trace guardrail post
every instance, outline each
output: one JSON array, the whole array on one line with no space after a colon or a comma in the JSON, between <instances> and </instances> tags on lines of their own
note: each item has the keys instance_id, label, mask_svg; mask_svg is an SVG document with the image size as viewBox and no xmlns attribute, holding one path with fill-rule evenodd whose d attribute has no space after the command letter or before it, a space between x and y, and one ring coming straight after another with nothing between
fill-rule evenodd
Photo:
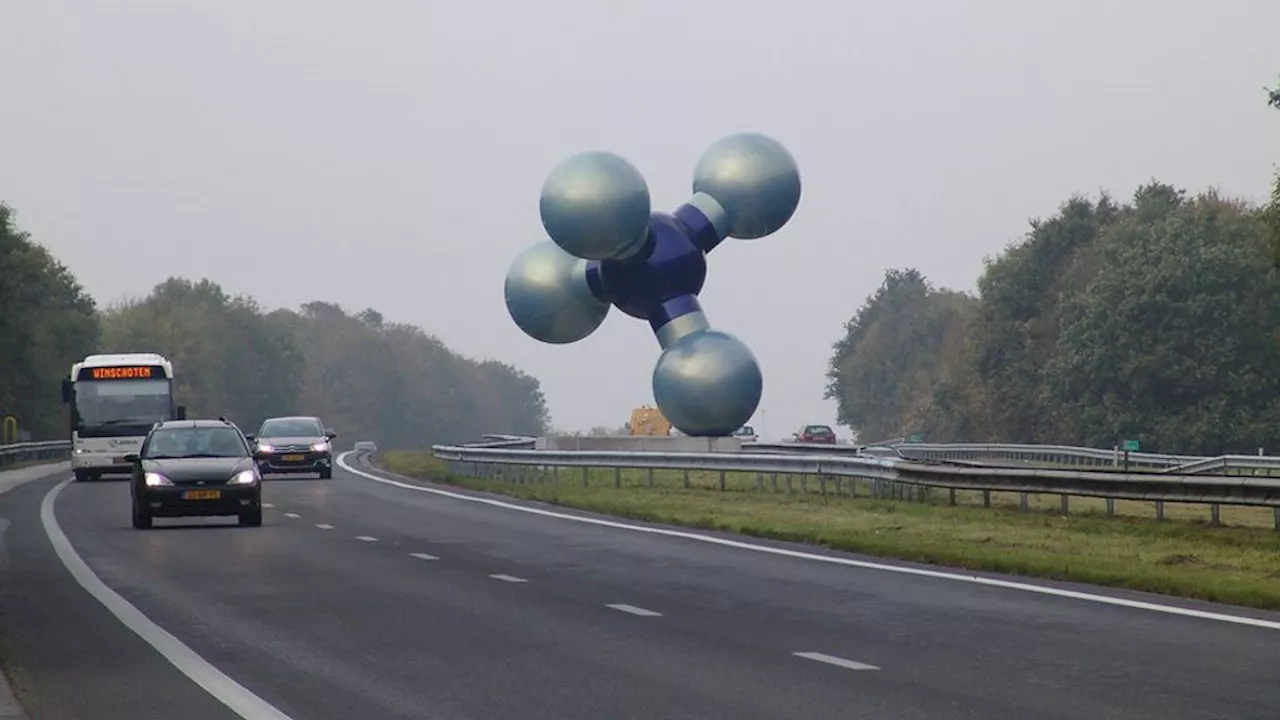
<instances>
[{"instance_id":1,"label":"guardrail post","mask_svg":"<svg viewBox=\"0 0 1280 720\"><path fill-rule=\"evenodd\" d=\"M583 487L588 487L589 483L589 468L583 465L582 470L582 481Z\"/></svg>"},{"instance_id":2,"label":"guardrail post","mask_svg":"<svg viewBox=\"0 0 1280 720\"><path fill-rule=\"evenodd\" d=\"M1155 503L1156 521L1164 521L1164 502L1161 500L1157 500Z\"/></svg>"},{"instance_id":3,"label":"guardrail post","mask_svg":"<svg viewBox=\"0 0 1280 720\"><path fill-rule=\"evenodd\" d=\"M808 488L807 481L808 477L807 473L801 475L801 493L808 495Z\"/></svg>"},{"instance_id":4,"label":"guardrail post","mask_svg":"<svg viewBox=\"0 0 1280 720\"><path fill-rule=\"evenodd\" d=\"M826 487L827 483L826 476L820 473L818 476L820 487L820 495L825 497L826 493Z\"/></svg>"},{"instance_id":5,"label":"guardrail post","mask_svg":"<svg viewBox=\"0 0 1280 720\"><path fill-rule=\"evenodd\" d=\"M1220 505L1214 502L1211 506L1211 524L1216 527L1221 525L1220 514Z\"/></svg>"},{"instance_id":6,"label":"guardrail post","mask_svg":"<svg viewBox=\"0 0 1280 720\"><path fill-rule=\"evenodd\" d=\"M1020 492L1020 512L1027 512L1029 508L1029 497L1027 492Z\"/></svg>"},{"instance_id":7,"label":"guardrail post","mask_svg":"<svg viewBox=\"0 0 1280 720\"><path fill-rule=\"evenodd\" d=\"M686 469L683 472L683 484L685 489L691 488L690 470Z\"/></svg>"},{"instance_id":8,"label":"guardrail post","mask_svg":"<svg viewBox=\"0 0 1280 720\"><path fill-rule=\"evenodd\" d=\"M1069 495L1063 494L1060 501L1061 503L1061 515L1065 517L1069 516Z\"/></svg>"},{"instance_id":9,"label":"guardrail post","mask_svg":"<svg viewBox=\"0 0 1280 720\"><path fill-rule=\"evenodd\" d=\"M763 492L763 472L757 472L756 481L756 492Z\"/></svg>"},{"instance_id":10,"label":"guardrail post","mask_svg":"<svg viewBox=\"0 0 1280 720\"><path fill-rule=\"evenodd\" d=\"M777 473L771 473L771 489L775 494L778 490Z\"/></svg>"},{"instance_id":11,"label":"guardrail post","mask_svg":"<svg viewBox=\"0 0 1280 720\"><path fill-rule=\"evenodd\" d=\"M726 490L726 471L721 470L719 474L719 488L722 492Z\"/></svg>"},{"instance_id":12,"label":"guardrail post","mask_svg":"<svg viewBox=\"0 0 1280 720\"><path fill-rule=\"evenodd\" d=\"M948 493L949 497L949 502L948 500L950 506L955 506L957 502L956 490L954 488L950 488Z\"/></svg>"},{"instance_id":13,"label":"guardrail post","mask_svg":"<svg viewBox=\"0 0 1280 720\"><path fill-rule=\"evenodd\" d=\"M647 474L647 484L649 488L654 488L654 469L649 467Z\"/></svg>"},{"instance_id":14,"label":"guardrail post","mask_svg":"<svg viewBox=\"0 0 1280 720\"><path fill-rule=\"evenodd\" d=\"M621 488L621 468L614 467L615 484L615 488Z\"/></svg>"},{"instance_id":15,"label":"guardrail post","mask_svg":"<svg viewBox=\"0 0 1280 720\"><path fill-rule=\"evenodd\" d=\"M1109 516L1114 516L1115 512L1115 498L1105 498L1106 508L1106 514Z\"/></svg>"},{"instance_id":16,"label":"guardrail post","mask_svg":"<svg viewBox=\"0 0 1280 720\"><path fill-rule=\"evenodd\" d=\"M984 508L990 508L991 504L991 490L983 490L983 502Z\"/></svg>"},{"instance_id":17,"label":"guardrail post","mask_svg":"<svg viewBox=\"0 0 1280 720\"><path fill-rule=\"evenodd\" d=\"M1273 507L1273 513L1274 527L1277 532L1280 532L1280 506L1276 506L1278 507Z\"/></svg>"}]
</instances>

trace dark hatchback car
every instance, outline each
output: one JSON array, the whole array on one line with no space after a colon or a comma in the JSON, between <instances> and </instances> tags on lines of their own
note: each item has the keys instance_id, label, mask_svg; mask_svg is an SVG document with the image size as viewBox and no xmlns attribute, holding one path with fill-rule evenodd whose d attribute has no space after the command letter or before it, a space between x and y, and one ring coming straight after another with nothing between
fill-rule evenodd
<instances>
[{"instance_id":1,"label":"dark hatchback car","mask_svg":"<svg viewBox=\"0 0 1280 720\"><path fill-rule=\"evenodd\" d=\"M267 418L256 433L247 437L256 444L255 453L261 474L318 473L321 479L328 479L332 477L333 452L331 442L338 434L329 429L316 417L302 416Z\"/></svg>"},{"instance_id":2,"label":"dark hatchback car","mask_svg":"<svg viewBox=\"0 0 1280 720\"><path fill-rule=\"evenodd\" d=\"M238 428L227 420L179 420L157 423L146 436L139 453L127 455L125 460L133 465L130 482L133 528L151 529L155 517L218 516L237 515L241 525L260 526L262 522L261 477L254 461L251 446Z\"/></svg>"},{"instance_id":3,"label":"dark hatchback car","mask_svg":"<svg viewBox=\"0 0 1280 720\"><path fill-rule=\"evenodd\" d=\"M796 436L796 442L812 444L836 444L836 435L830 426L824 425L805 425Z\"/></svg>"}]
</instances>

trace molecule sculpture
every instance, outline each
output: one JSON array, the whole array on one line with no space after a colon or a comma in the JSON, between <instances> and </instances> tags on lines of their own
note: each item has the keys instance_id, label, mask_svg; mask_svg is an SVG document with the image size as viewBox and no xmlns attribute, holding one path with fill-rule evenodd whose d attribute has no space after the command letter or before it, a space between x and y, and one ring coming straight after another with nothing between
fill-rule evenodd
<instances>
[{"instance_id":1,"label":"molecule sculpture","mask_svg":"<svg viewBox=\"0 0 1280 720\"><path fill-rule=\"evenodd\" d=\"M698 298L707 274L706 256L726 238L753 239L772 234L789 221L800 203L801 183L796 161L779 142L762 134L748 133L730 136L709 147L695 167L691 198L672 213L652 212L648 187L641 173L622 156L600 151L577 154L556 166L541 187L540 218L550 239L526 249L512 262L505 281L505 305L517 326L534 339L551 344L569 344L585 338L601 325L612 305L631 317L648 321L663 350L653 372L653 394L658 407L675 428L690 436L727 436L749 421L758 407L763 388L762 372L752 351L736 337L712 328Z\"/></svg>"}]
</instances>

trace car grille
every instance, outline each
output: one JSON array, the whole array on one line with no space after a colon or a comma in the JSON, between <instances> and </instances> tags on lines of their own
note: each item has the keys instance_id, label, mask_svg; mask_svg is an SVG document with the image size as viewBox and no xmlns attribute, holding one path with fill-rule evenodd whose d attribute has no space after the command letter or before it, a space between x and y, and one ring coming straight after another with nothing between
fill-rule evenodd
<instances>
[{"instance_id":1,"label":"car grille","mask_svg":"<svg viewBox=\"0 0 1280 720\"><path fill-rule=\"evenodd\" d=\"M273 454L281 454L304 453L311 451L311 445L307 444L305 445L278 445L274 446Z\"/></svg>"}]
</instances>

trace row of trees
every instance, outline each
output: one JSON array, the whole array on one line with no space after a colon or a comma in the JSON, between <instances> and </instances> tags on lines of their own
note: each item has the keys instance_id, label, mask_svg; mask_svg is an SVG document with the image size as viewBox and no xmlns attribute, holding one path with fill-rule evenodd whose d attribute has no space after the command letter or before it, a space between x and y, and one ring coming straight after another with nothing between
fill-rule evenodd
<instances>
[{"instance_id":1,"label":"row of trees","mask_svg":"<svg viewBox=\"0 0 1280 720\"><path fill-rule=\"evenodd\" d=\"M1276 207L1259 208L1209 192L1194 196L1156 182L1139 189L1130 204L1073 197L1051 220L1036 222L1026 238L987 264L976 297L933 287L917 270L894 270L852 318L830 361L828 396L837 400L840 422L858 428L868 440L920 434L929 440L1055 443L1109 447L1125 439L1138 439L1146 449L1186 452L1253 451L1280 438L1280 294L1271 253L1270 219Z\"/></svg>"},{"instance_id":2,"label":"row of trees","mask_svg":"<svg viewBox=\"0 0 1280 720\"><path fill-rule=\"evenodd\" d=\"M976 296L937 288L914 269L888 271L882 285L849 320L829 362L827 397L837 401L840 422L858 429L869 441L921 434L926 440L1072 444L1106 447L1134 438L1146 449L1193 453L1248 452L1275 444L1280 434L1280 238L1280 174L1268 202L1260 207L1209 192L1190 197L1183 191L1157 181L1138 189L1130 203L1119 204L1106 194L1096 200L1073 196L1050 220L1034 221L1026 237L986 264ZM1280 111L1280 90L1268 91L1268 103Z\"/></svg>"},{"instance_id":3,"label":"row of trees","mask_svg":"<svg viewBox=\"0 0 1280 720\"><path fill-rule=\"evenodd\" d=\"M0 414L15 414L34 437L60 437L66 434L67 410L60 403L59 384L74 362L93 352L155 351L169 357L175 364L178 399L193 417L225 415L247 429L271 415L317 414L348 439L373 438L384 447L418 448L432 443L469 440L484 432L542 433L549 417L539 381L504 363L464 358L418 327L387 322L373 309L352 316L336 305L312 301L297 311L262 309L252 298L231 296L210 280L169 279L144 298L100 311L66 268L15 226L9 209L0 204L0 344L4 370L0 375Z\"/></svg>"}]
</instances>

